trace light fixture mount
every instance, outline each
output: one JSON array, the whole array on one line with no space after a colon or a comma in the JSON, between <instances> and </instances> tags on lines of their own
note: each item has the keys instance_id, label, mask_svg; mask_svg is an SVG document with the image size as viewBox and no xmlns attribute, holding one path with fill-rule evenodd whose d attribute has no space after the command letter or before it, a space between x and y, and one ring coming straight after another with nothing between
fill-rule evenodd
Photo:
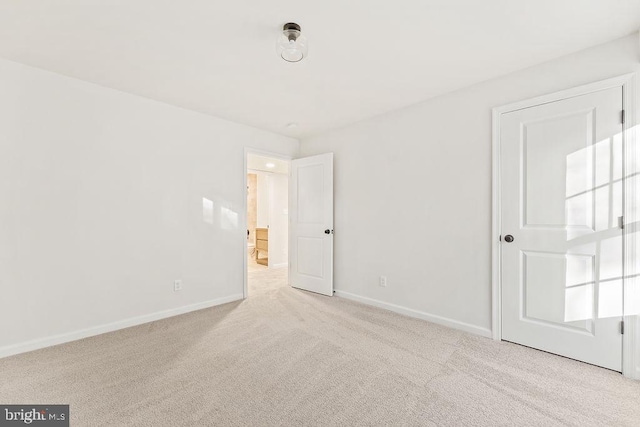
<instances>
[{"instance_id":1,"label":"light fixture mount","mask_svg":"<svg viewBox=\"0 0 640 427\"><path fill-rule=\"evenodd\" d=\"M299 37L301 33L301 26L295 23L286 23L283 27L283 32L288 35L288 39L294 41Z\"/></svg>"},{"instance_id":2,"label":"light fixture mount","mask_svg":"<svg viewBox=\"0 0 640 427\"><path fill-rule=\"evenodd\" d=\"M298 62L307 56L307 38L301 34L301 26L296 23L290 22L283 25L282 34L278 37L277 46L277 50L282 59L288 62Z\"/></svg>"}]
</instances>

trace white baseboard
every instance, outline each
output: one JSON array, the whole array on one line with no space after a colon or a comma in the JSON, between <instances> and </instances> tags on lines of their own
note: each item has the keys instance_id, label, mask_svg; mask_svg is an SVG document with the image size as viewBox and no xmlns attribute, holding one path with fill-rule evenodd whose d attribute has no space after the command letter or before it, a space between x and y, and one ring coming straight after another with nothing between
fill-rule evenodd
<instances>
[{"instance_id":1,"label":"white baseboard","mask_svg":"<svg viewBox=\"0 0 640 427\"><path fill-rule=\"evenodd\" d=\"M80 330L37 339L2 347L0 347L0 358L6 357L39 349L69 342L110 332L179 315L243 299L243 294L235 294L229 296L203 302L157 312Z\"/></svg>"},{"instance_id":2,"label":"white baseboard","mask_svg":"<svg viewBox=\"0 0 640 427\"><path fill-rule=\"evenodd\" d=\"M441 325L460 330L485 337L492 338L492 333L490 329L481 327L452 319L424 312L366 297L339 290L335 290L335 295L347 299L384 309L411 317L417 318Z\"/></svg>"}]
</instances>

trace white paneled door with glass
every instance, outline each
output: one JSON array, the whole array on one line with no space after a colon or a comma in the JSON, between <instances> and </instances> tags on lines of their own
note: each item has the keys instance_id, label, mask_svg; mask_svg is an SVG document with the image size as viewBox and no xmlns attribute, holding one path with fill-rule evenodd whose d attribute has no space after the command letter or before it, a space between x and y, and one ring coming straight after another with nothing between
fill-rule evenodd
<instances>
[{"instance_id":1,"label":"white paneled door with glass","mask_svg":"<svg viewBox=\"0 0 640 427\"><path fill-rule=\"evenodd\" d=\"M623 157L621 112L623 103L621 86L502 114L500 122L501 282L502 325L502 339L558 354L618 371L622 370L622 343L621 326L623 301L622 284L623 269L621 216L623 199L622 174Z\"/></svg>"}]
</instances>

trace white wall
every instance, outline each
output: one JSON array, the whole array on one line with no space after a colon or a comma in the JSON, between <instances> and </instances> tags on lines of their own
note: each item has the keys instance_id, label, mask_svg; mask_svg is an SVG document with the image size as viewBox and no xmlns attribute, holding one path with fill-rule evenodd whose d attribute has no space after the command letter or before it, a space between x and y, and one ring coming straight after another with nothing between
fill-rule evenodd
<instances>
[{"instance_id":1,"label":"white wall","mask_svg":"<svg viewBox=\"0 0 640 427\"><path fill-rule=\"evenodd\" d=\"M269 236L268 247L269 267L283 267L288 265L288 228L289 224L288 217L288 175L274 173L269 175Z\"/></svg>"},{"instance_id":2,"label":"white wall","mask_svg":"<svg viewBox=\"0 0 640 427\"><path fill-rule=\"evenodd\" d=\"M335 286L337 293L488 335L491 322L491 109L497 106L640 70L638 34L430 100L408 108L302 141L300 154L304 156L328 152L335 152ZM379 275L389 276L386 289L377 284Z\"/></svg>"},{"instance_id":3,"label":"white wall","mask_svg":"<svg viewBox=\"0 0 640 427\"><path fill-rule=\"evenodd\" d=\"M59 342L243 297L243 248L247 235L242 225L245 190L243 186L245 145L290 156L298 152L298 141L284 137L0 59L0 263L0 356ZM183 279L183 291L173 292L173 279Z\"/></svg>"},{"instance_id":4,"label":"white wall","mask_svg":"<svg viewBox=\"0 0 640 427\"><path fill-rule=\"evenodd\" d=\"M269 174L258 171L256 172L257 178L257 193L256 197L257 201L257 228L267 228L269 225Z\"/></svg>"}]
</instances>

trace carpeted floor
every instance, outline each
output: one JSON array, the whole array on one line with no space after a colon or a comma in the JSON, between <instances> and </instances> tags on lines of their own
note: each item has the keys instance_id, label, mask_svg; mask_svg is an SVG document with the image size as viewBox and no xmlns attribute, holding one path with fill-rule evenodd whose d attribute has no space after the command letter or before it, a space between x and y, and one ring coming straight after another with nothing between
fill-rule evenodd
<instances>
[{"instance_id":1,"label":"carpeted floor","mask_svg":"<svg viewBox=\"0 0 640 427\"><path fill-rule=\"evenodd\" d=\"M508 343L500 343L335 297L331 298L292 289L286 285L286 270L251 270L249 299L43 350L0 360L0 403L71 403L71 426L135 425L146 426L242 425L251 426L345 425L436 425L609 426L640 426L640 384L607 370Z\"/></svg>"}]
</instances>

